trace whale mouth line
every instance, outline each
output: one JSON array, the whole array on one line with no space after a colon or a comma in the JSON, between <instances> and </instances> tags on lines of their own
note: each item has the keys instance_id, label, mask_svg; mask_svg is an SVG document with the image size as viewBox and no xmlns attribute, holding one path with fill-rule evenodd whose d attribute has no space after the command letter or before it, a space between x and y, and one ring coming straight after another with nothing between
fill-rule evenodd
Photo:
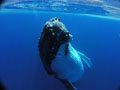
<instances>
[{"instance_id":1,"label":"whale mouth line","mask_svg":"<svg viewBox=\"0 0 120 90\"><path fill-rule=\"evenodd\" d=\"M67 56L69 51L68 46L69 48L69 43L67 42L66 46L65 44L65 48L64 53L65 51L64 55Z\"/></svg>"}]
</instances>

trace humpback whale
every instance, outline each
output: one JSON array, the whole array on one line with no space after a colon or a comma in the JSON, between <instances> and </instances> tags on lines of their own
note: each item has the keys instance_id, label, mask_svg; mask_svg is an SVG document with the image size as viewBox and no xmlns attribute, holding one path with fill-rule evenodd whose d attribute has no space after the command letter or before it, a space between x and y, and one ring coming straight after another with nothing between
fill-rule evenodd
<instances>
[{"instance_id":1,"label":"humpback whale","mask_svg":"<svg viewBox=\"0 0 120 90\"><path fill-rule=\"evenodd\" d=\"M79 51L74 48L71 43L73 39L72 35L69 32L65 26L61 21L60 19L55 17L46 22L41 33L41 34L38 45L39 50L39 54L43 65L46 71L49 75L54 75L56 79L60 80L63 83L67 90L74 90L78 89L74 86L74 82L78 81L83 75L84 71L84 66L83 62L90 68L92 65L90 58L89 59L86 55Z\"/></svg>"}]
</instances>

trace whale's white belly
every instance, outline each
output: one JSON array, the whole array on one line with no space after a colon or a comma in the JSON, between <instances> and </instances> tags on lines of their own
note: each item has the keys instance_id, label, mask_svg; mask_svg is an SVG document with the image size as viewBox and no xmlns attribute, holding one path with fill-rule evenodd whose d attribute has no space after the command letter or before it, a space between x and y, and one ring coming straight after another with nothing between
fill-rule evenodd
<instances>
[{"instance_id":1,"label":"whale's white belly","mask_svg":"<svg viewBox=\"0 0 120 90\"><path fill-rule=\"evenodd\" d=\"M76 49L72 50L70 47L69 51L70 50L67 56L62 55L64 56L56 56L56 57L52 62L51 67L53 71L57 73L57 75L59 78L68 80L72 82L74 82L80 79L83 74L84 70L83 64L79 55L76 50L75 52L74 50Z\"/></svg>"}]
</instances>

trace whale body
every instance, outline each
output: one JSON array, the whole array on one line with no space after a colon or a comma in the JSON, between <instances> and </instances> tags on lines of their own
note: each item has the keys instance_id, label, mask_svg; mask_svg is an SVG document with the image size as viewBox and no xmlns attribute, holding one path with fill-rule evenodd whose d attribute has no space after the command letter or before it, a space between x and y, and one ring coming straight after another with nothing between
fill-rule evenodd
<instances>
[{"instance_id":1,"label":"whale body","mask_svg":"<svg viewBox=\"0 0 120 90\"><path fill-rule=\"evenodd\" d=\"M78 51L71 45L71 41L73 40L72 36L66 28L64 24L62 22L61 23L59 18L53 18L49 20L51 21L47 21L44 26L42 31L41 34L38 45L39 50L39 54L43 65L46 71L49 75L53 75L55 78L59 80L63 83L67 90L74 90L78 89L73 85L73 82L75 82L79 80L83 75L84 71L84 66L83 61L88 65L86 66L91 67L92 63L91 64L90 58L89 58L84 54L79 51Z\"/></svg>"}]
</instances>

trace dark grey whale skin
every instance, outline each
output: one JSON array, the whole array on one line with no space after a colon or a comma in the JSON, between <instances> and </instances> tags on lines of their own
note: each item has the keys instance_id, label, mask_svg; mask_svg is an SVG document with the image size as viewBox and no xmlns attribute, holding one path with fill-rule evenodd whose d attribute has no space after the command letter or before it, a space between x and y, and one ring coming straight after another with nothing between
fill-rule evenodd
<instances>
[{"instance_id":1,"label":"dark grey whale skin","mask_svg":"<svg viewBox=\"0 0 120 90\"><path fill-rule=\"evenodd\" d=\"M44 25L43 30L41 33L41 34L38 45L39 50L39 54L43 65L46 71L49 75L54 75L56 79L60 80L63 83L67 90L76 90L71 83L70 83L66 80L61 79L57 77L56 73L52 71L51 67L51 63L52 61L55 57L61 44L63 44L68 41L69 37L69 33L67 29L66 29L64 24L62 22L61 23L59 18L51 18L53 19L49 19L51 20L49 21Z\"/></svg>"}]
</instances>

